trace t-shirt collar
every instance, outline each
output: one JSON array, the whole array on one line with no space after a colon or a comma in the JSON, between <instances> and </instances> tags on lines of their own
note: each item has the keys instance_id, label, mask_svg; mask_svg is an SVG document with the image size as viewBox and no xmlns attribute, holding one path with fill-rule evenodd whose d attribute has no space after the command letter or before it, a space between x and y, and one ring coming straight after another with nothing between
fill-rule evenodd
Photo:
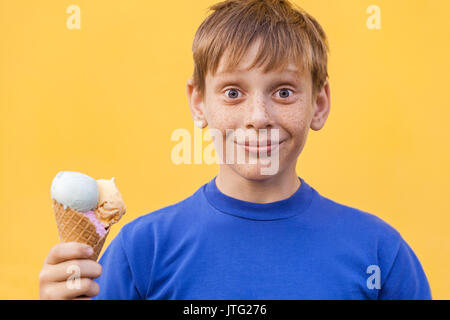
<instances>
[{"instance_id":1,"label":"t-shirt collar","mask_svg":"<svg viewBox=\"0 0 450 320\"><path fill-rule=\"evenodd\" d=\"M314 193L314 189L311 187L300 177L301 184L295 193L288 198L278 201L267 203L258 203L250 202L230 197L221 192L216 185L216 181L217 175L205 185L204 184L203 191L206 198L211 205L218 210L224 213L244 218L255 220L277 220L287 218L304 212L309 206L312 200Z\"/></svg>"}]
</instances>

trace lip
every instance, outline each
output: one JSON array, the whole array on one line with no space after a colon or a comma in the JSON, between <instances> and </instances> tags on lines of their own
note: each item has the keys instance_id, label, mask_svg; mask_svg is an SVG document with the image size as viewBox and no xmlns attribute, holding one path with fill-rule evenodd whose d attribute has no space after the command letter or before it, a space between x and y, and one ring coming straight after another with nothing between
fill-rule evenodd
<instances>
[{"instance_id":1,"label":"lip","mask_svg":"<svg viewBox=\"0 0 450 320\"><path fill-rule=\"evenodd\" d=\"M236 142L235 143L239 146L243 147L244 149L250 153L269 153L272 151L277 149L285 140L283 140L279 142L278 143L269 141L266 142L266 145L260 146L258 145L260 144L253 143L251 146L248 142L244 144L240 144Z\"/></svg>"}]
</instances>

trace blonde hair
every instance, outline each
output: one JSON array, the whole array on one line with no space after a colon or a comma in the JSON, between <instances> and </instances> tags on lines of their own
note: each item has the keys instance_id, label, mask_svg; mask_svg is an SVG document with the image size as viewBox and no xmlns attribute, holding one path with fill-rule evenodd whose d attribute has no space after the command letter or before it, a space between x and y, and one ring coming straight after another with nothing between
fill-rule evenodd
<instances>
[{"instance_id":1,"label":"blonde hair","mask_svg":"<svg viewBox=\"0 0 450 320\"><path fill-rule=\"evenodd\" d=\"M258 39L262 40L256 59L249 69L266 61L264 72L285 68L291 58L303 70L311 73L313 95L320 90L328 77L327 66L327 53L329 49L326 35L323 29L317 21L300 7L293 5L288 0L225 0L207 8L213 11L200 25L195 35L192 48L194 63L193 82L203 98L205 91L205 79L207 72L215 74L222 56L226 51L229 57L225 70L233 70L239 63L251 45Z\"/></svg>"}]
</instances>

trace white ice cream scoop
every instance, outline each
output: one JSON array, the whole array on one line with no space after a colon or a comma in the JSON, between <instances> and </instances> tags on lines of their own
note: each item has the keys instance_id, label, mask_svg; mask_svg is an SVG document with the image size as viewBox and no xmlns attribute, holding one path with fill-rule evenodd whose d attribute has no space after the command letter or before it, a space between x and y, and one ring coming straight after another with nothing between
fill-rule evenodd
<instances>
[{"instance_id":1,"label":"white ice cream scoop","mask_svg":"<svg viewBox=\"0 0 450 320\"><path fill-rule=\"evenodd\" d=\"M99 194L98 186L96 180L82 173L69 171L61 171L54 178L51 185L51 198L63 205L65 210L67 207L80 212L84 212L95 209L97 205Z\"/></svg>"}]
</instances>

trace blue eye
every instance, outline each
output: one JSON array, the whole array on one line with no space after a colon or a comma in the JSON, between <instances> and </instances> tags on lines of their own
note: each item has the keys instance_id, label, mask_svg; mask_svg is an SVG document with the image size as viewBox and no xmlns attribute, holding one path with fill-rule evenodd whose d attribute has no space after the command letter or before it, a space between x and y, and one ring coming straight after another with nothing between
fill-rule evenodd
<instances>
[{"instance_id":1,"label":"blue eye","mask_svg":"<svg viewBox=\"0 0 450 320\"><path fill-rule=\"evenodd\" d=\"M286 92L288 91L292 91L292 90L285 88L283 89L281 89L277 92L281 92L280 93L280 97L284 98L288 98L290 95ZM282 95L281 93L282 91L283 93Z\"/></svg>"},{"instance_id":2,"label":"blue eye","mask_svg":"<svg viewBox=\"0 0 450 320\"><path fill-rule=\"evenodd\" d=\"M239 94L237 93L240 92L236 89L232 89L234 88L230 89L227 89L225 92L229 91L233 94L229 95L231 94L226 94L228 98L234 99L238 97Z\"/></svg>"},{"instance_id":3,"label":"blue eye","mask_svg":"<svg viewBox=\"0 0 450 320\"><path fill-rule=\"evenodd\" d=\"M239 97L239 90L238 90L234 88L230 88L225 91L226 96L231 99L235 99ZM292 92L292 90L285 88L281 89L277 91L280 92L280 97L285 99L290 97L290 93L288 92Z\"/></svg>"}]
</instances>

